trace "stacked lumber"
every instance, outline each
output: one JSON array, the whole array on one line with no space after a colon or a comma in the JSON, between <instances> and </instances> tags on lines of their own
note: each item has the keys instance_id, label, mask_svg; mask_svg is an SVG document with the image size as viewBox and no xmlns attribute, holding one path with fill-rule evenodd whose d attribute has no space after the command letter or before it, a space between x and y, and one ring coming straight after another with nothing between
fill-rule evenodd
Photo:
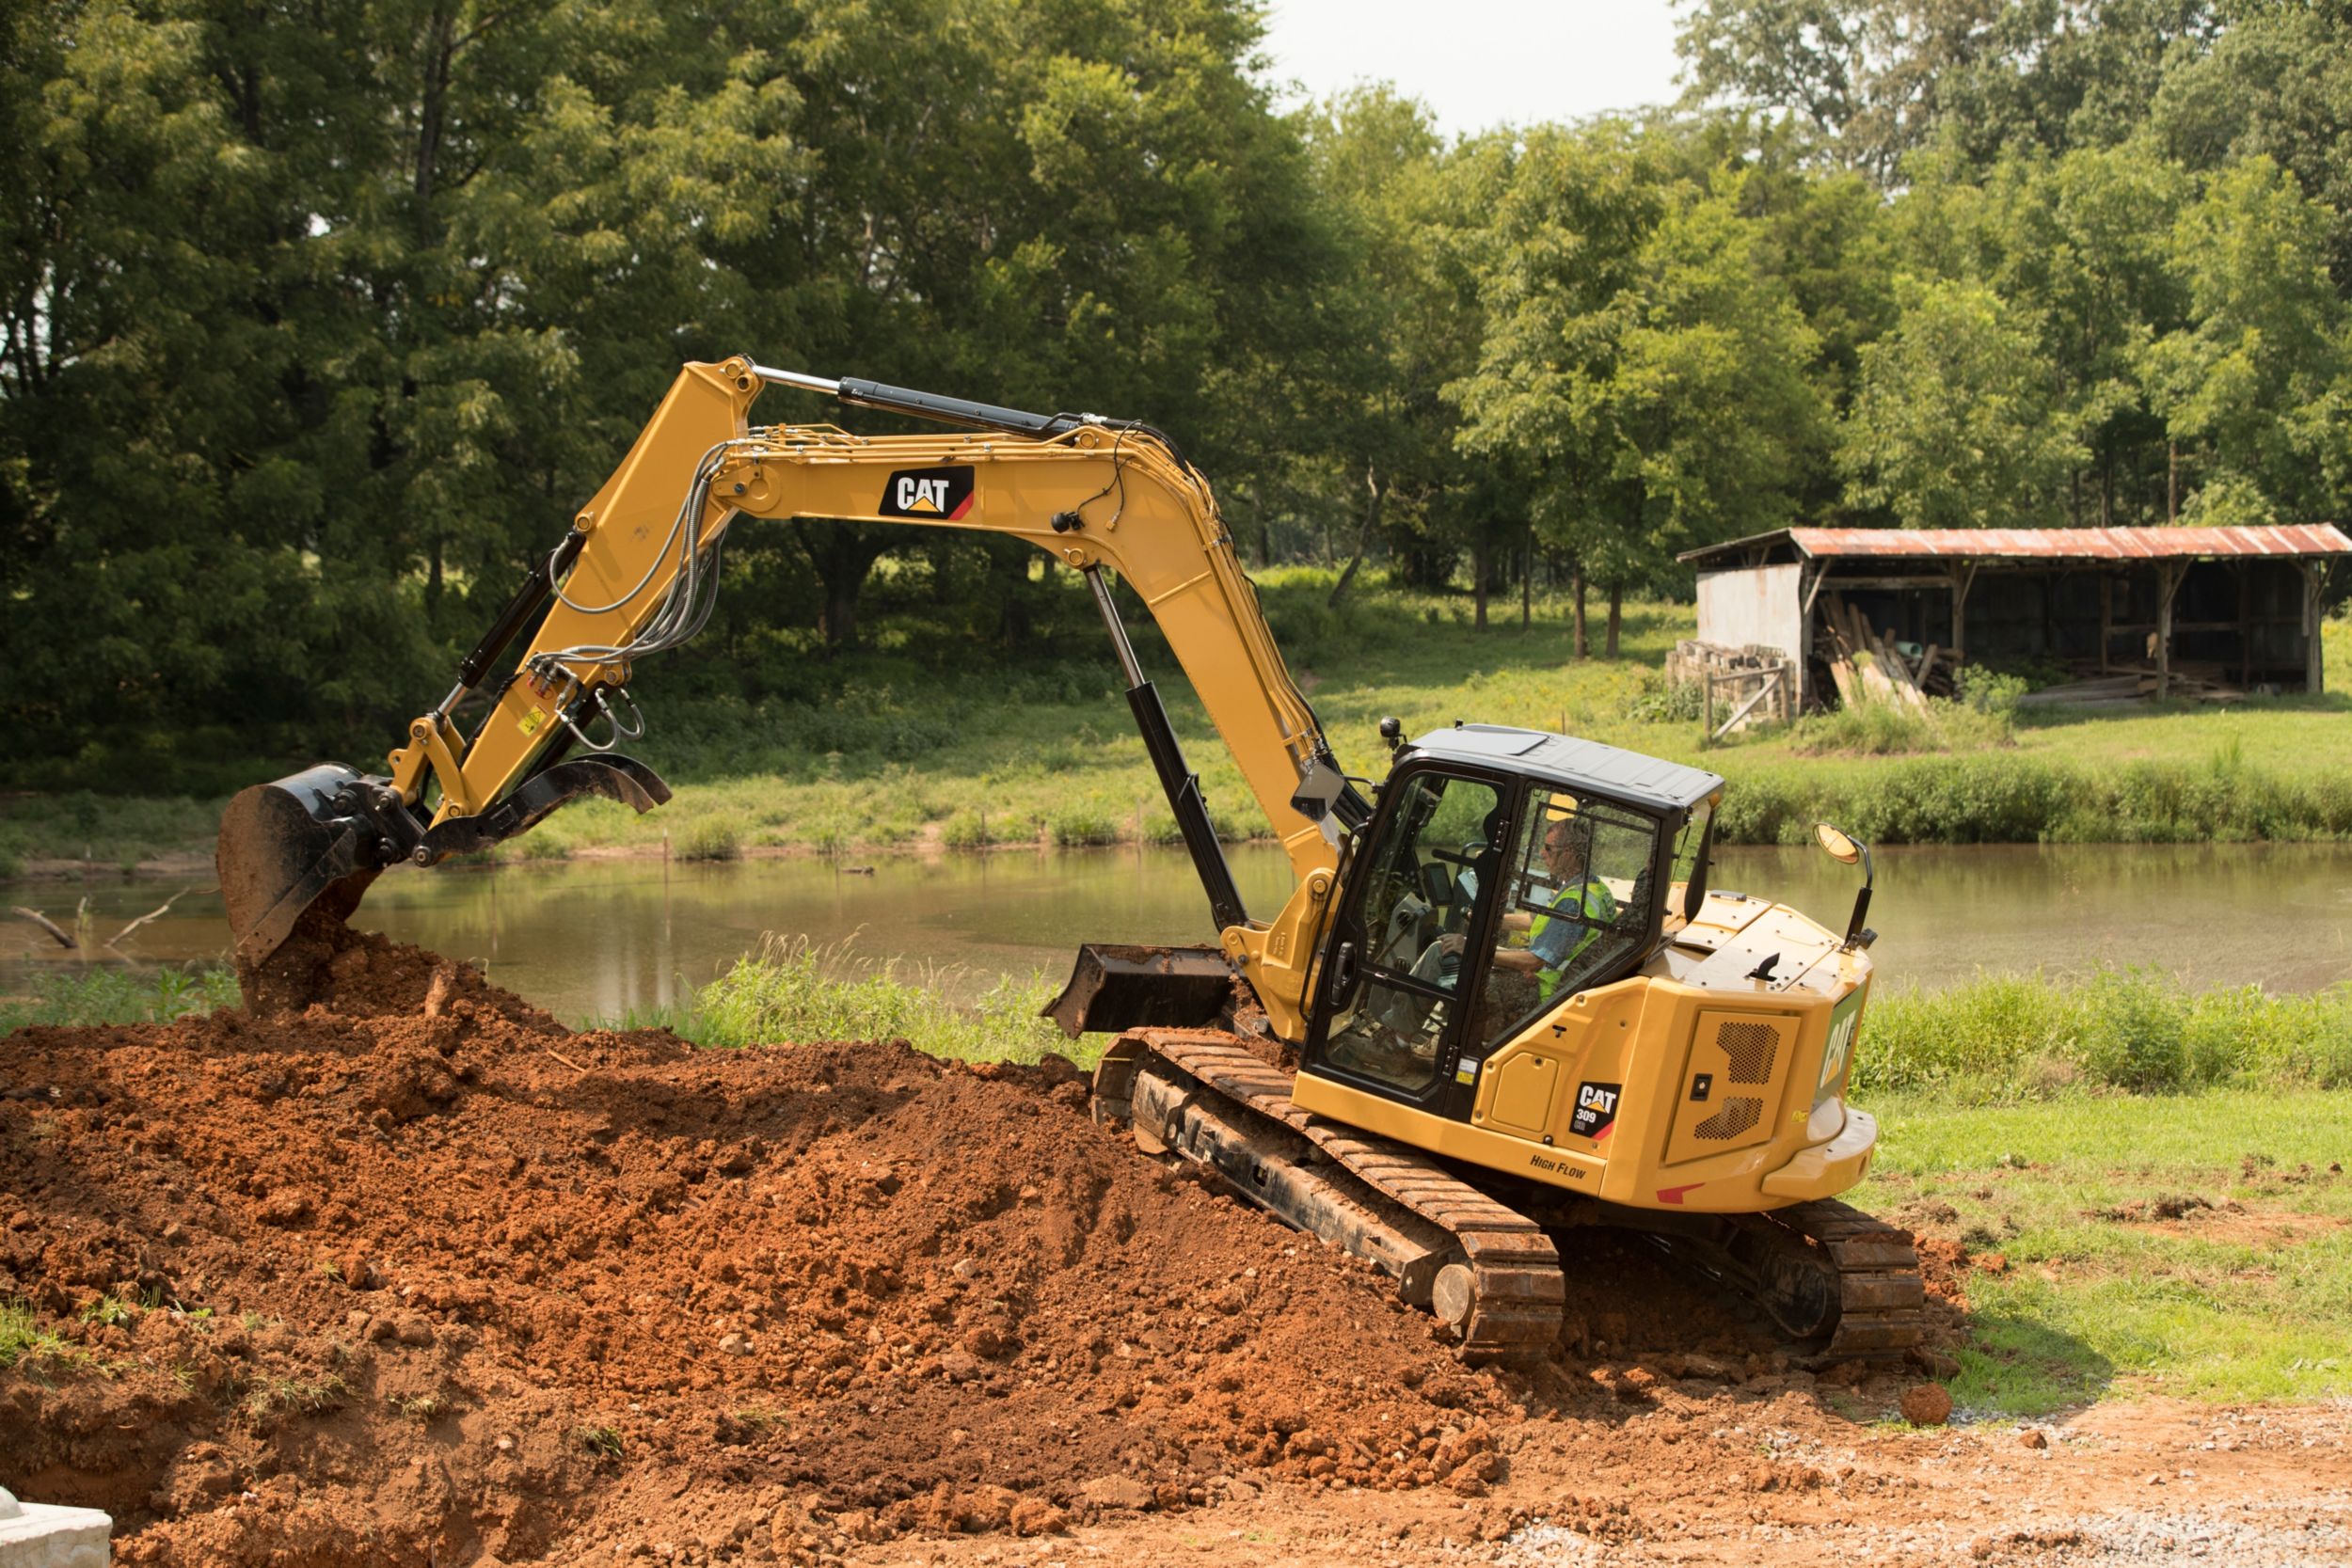
<instances>
[{"instance_id":1,"label":"stacked lumber","mask_svg":"<svg viewBox=\"0 0 2352 1568\"><path fill-rule=\"evenodd\" d=\"M1827 655L1832 677L1845 705L1868 702L1897 704L1923 711L1931 686L1940 696L1951 693L1949 654L1932 644L1915 661L1906 656L1891 634L1879 631L1857 608L1832 594L1827 602L1826 618L1830 634Z\"/></svg>"},{"instance_id":2,"label":"stacked lumber","mask_svg":"<svg viewBox=\"0 0 2352 1568\"><path fill-rule=\"evenodd\" d=\"M2163 678L2154 664L2143 662L2111 669L2110 673L2042 688L2020 698L2021 705L2117 706L2139 705L2154 697ZM2249 694L2243 688L2223 678L2221 664L2200 661L2183 661L2172 666L2168 695L2174 700L2226 702L2241 700Z\"/></svg>"}]
</instances>

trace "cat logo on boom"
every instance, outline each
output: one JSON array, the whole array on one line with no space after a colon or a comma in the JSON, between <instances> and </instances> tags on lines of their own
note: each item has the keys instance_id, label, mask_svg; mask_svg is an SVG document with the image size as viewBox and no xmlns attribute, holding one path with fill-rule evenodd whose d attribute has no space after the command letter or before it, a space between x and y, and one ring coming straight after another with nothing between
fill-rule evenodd
<instances>
[{"instance_id":1,"label":"cat logo on boom","mask_svg":"<svg viewBox=\"0 0 2352 1568\"><path fill-rule=\"evenodd\" d=\"M877 510L880 516L953 521L964 518L974 500L974 468L964 465L892 471L886 481L883 496Z\"/></svg>"}]
</instances>

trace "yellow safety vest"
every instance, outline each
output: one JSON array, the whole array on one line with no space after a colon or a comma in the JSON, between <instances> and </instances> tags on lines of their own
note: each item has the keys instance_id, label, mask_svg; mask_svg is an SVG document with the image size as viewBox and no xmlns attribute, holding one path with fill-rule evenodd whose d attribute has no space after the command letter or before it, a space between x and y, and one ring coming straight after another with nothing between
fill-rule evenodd
<instances>
[{"instance_id":1,"label":"yellow safety vest","mask_svg":"<svg viewBox=\"0 0 2352 1568\"><path fill-rule=\"evenodd\" d=\"M1615 900L1609 889L1597 879L1588 878L1575 895L1584 919L1603 924L1614 919ZM1590 926L1556 966L1545 967L1538 974L1539 999L1549 1003L1563 970L1601 934L1597 926ZM1551 913L1534 916L1530 927L1530 948L1551 920ZM1558 911L1570 893L1564 888L1551 907Z\"/></svg>"}]
</instances>

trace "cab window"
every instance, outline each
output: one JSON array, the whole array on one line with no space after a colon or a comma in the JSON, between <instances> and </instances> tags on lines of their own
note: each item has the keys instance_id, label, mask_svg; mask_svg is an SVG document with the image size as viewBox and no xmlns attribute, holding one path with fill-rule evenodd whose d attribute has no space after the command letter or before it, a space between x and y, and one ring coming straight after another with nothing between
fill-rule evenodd
<instances>
[{"instance_id":1,"label":"cab window","mask_svg":"<svg viewBox=\"0 0 2352 1568\"><path fill-rule=\"evenodd\" d=\"M1473 1033L1484 1047L1499 1044L1556 1001L1618 977L1630 961L1638 959L1653 920L1656 825L1649 819L1608 801L1580 799L1562 789L1532 788L1504 866L1504 901Z\"/></svg>"},{"instance_id":2,"label":"cab window","mask_svg":"<svg viewBox=\"0 0 2352 1568\"><path fill-rule=\"evenodd\" d=\"M1422 774L1406 784L1384 842L1374 848L1360 916L1363 971L1329 1024L1324 1054L1330 1063L1411 1094L1426 1088L1438 1079L1446 1031L1455 1010L1468 933L1482 893L1494 875L1502 798L1493 786L1474 780Z\"/></svg>"}]
</instances>

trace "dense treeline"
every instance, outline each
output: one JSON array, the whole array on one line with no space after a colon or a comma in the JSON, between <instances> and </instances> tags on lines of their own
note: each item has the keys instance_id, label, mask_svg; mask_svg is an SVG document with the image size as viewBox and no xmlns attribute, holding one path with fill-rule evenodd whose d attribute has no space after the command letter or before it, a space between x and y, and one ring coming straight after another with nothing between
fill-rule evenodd
<instances>
[{"instance_id":1,"label":"dense treeline","mask_svg":"<svg viewBox=\"0 0 2352 1568\"><path fill-rule=\"evenodd\" d=\"M1443 141L1420 105L1380 87L1283 115L1267 89L1250 0L583 0L540 8L477 0L36 0L0 20L0 592L12 770L21 780L124 780L192 745L368 751L422 700L621 451L680 359L736 353L1031 406L1138 414L1181 435L1256 560L1382 561L1422 586L1467 578L1479 601L1540 571L1617 594L1671 580L1677 549L1799 519L1909 527L2332 518L2352 481L2352 20L2340 8L2233 0L1688 0L1682 24L1691 94L1677 109ZM1054 595L1017 547L822 524L744 541L706 679L780 648L858 641L861 594L885 555L964 641L1023 639ZM771 417L831 417L771 392Z\"/></svg>"}]
</instances>

